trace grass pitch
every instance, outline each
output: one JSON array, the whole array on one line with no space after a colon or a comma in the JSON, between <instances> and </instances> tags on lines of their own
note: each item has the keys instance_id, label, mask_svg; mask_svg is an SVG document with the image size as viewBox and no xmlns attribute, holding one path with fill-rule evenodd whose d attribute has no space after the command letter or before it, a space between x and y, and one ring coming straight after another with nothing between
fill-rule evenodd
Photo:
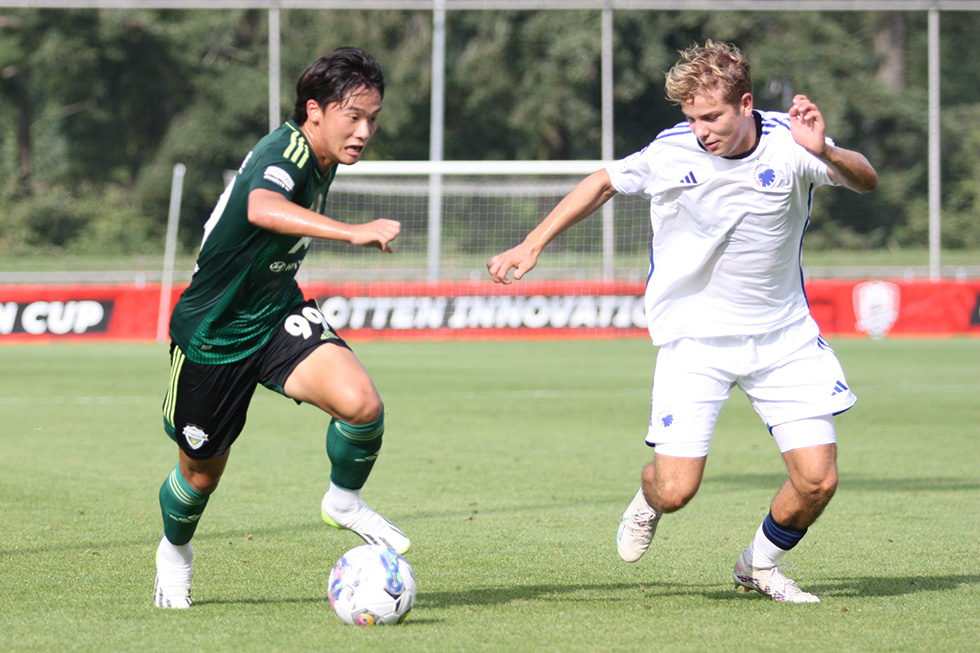
<instances>
[{"instance_id":1,"label":"grass pitch","mask_svg":"<svg viewBox=\"0 0 980 653\"><path fill-rule=\"evenodd\" d=\"M0 346L0 439L0 649L7 651L710 651L974 651L980 634L980 340L844 340L833 342L860 402L839 420L841 484L833 503L791 557L799 563L789 575L823 600L819 605L785 605L732 591L731 565L754 533L785 474L779 453L743 395L736 392L721 415L701 493L686 509L662 520L651 551L637 564L621 563L615 551L615 531L650 453L643 443L655 351L646 341L579 342L366 343L354 346L380 388L388 409L385 447L363 497L413 537L409 554L421 590L414 610L399 627L359 629L341 624L323 597L332 562L360 539L324 526L317 513L329 472L324 446L325 417L259 388L247 425L195 537L194 607L185 611L161 611L152 604L155 547L162 531L156 493L176 459L176 446L162 433L160 407L169 367L165 347L152 345Z\"/></svg>"}]
</instances>

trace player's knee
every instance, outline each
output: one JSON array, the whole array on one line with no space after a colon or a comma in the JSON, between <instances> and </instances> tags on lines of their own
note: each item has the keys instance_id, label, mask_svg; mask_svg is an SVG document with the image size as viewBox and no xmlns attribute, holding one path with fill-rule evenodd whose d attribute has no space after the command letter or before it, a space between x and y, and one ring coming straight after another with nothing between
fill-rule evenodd
<instances>
[{"instance_id":1,"label":"player's knee","mask_svg":"<svg viewBox=\"0 0 980 653\"><path fill-rule=\"evenodd\" d=\"M800 495L811 504L826 505L835 494L838 484L838 476L835 469L825 475L819 478L797 479L794 483L795 488Z\"/></svg>"},{"instance_id":2,"label":"player's knee","mask_svg":"<svg viewBox=\"0 0 980 653\"><path fill-rule=\"evenodd\" d=\"M220 481L220 475L215 475L210 473L193 471L185 472L182 469L182 474L185 474L185 479L192 489L201 494L209 495L215 491Z\"/></svg>"},{"instance_id":3,"label":"player's knee","mask_svg":"<svg viewBox=\"0 0 980 653\"><path fill-rule=\"evenodd\" d=\"M358 392L352 392L342 406L338 408L338 419L352 425L362 425L371 423L382 417L384 408L381 399L373 389L369 391L365 389Z\"/></svg>"},{"instance_id":4,"label":"player's knee","mask_svg":"<svg viewBox=\"0 0 980 653\"><path fill-rule=\"evenodd\" d=\"M230 452L226 451L221 455L214 458L199 460L189 458L181 451L180 466L180 473L193 490L201 494L212 494L217 487L224 470Z\"/></svg>"},{"instance_id":5,"label":"player's knee","mask_svg":"<svg viewBox=\"0 0 980 653\"><path fill-rule=\"evenodd\" d=\"M669 485L651 493L644 492L649 504L655 508L659 513L669 513L677 511L686 506L695 495L696 491L689 491L684 488Z\"/></svg>"},{"instance_id":6,"label":"player's knee","mask_svg":"<svg viewBox=\"0 0 980 653\"><path fill-rule=\"evenodd\" d=\"M648 504L660 513L668 513L677 511L687 505L697 492L698 484L685 481L681 482L659 479L655 478L653 466L649 465L644 469L643 478L643 492Z\"/></svg>"},{"instance_id":7,"label":"player's knee","mask_svg":"<svg viewBox=\"0 0 980 653\"><path fill-rule=\"evenodd\" d=\"M816 485L815 493L819 500L824 503L828 502L835 494L838 484L838 477L835 470Z\"/></svg>"}]
</instances>

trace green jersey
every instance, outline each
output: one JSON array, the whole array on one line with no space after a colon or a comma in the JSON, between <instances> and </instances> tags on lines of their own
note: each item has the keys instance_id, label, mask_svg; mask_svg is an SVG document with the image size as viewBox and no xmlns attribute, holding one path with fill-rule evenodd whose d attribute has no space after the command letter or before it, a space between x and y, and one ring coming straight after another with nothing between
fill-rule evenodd
<instances>
[{"instance_id":1,"label":"green jersey","mask_svg":"<svg viewBox=\"0 0 980 653\"><path fill-rule=\"evenodd\" d=\"M327 175L323 174L307 140L294 122L289 121L262 139L246 157L234 178L225 189L206 224L201 249L190 285L182 294L171 316L170 336L189 359L200 364L230 363L244 358L262 347L291 308L305 300L294 277L308 250L310 238L279 234L253 226L247 219L248 198L250 191L261 188L278 192L296 204L323 214L325 199L336 169L332 167Z\"/></svg>"}]
</instances>

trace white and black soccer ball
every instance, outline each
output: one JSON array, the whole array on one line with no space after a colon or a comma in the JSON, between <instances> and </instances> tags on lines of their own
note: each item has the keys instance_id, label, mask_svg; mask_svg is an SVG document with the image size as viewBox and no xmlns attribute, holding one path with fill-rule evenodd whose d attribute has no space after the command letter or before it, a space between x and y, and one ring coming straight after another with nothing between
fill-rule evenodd
<instances>
[{"instance_id":1,"label":"white and black soccer ball","mask_svg":"<svg viewBox=\"0 0 980 653\"><path fill-rule=\"evenodd\" d=\"M413 606L417 591L416 581L412 567L403 556L381 545L361 545L346 552L333 567L328 580L328 595L332 608L339 618L347 624L363 626L378 625L394 625L402 622Z\"/></svg>"}]
</instances>

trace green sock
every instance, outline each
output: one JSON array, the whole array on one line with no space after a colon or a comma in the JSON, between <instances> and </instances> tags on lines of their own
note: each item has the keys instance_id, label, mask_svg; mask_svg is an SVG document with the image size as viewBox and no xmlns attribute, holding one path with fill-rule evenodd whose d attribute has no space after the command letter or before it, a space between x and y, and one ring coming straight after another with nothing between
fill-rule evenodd
<instances>
[{"instance_id":1,"label":"green sock","mask_svg":"<svg viewBox=\"0 0 980 653\"><path fill-rule=\"evenodd\" d=\"M363 487L372 469L381 446L384 429L384 417L383 413L378 419L368 424L360 425L351 425L336 419L332 420L327 430L326 445L327 454L332 466L330 480L339 487L352 490L357 490Z\"/></svg>"},{"instance_id":2,"label":"green sock","mask_svg":"<svg viewBox=\"0 0 980 653\"><path fill-rule=\"evenodd\" d=\"M178 464L164 482L160 489L159 498L164 525L164 535L173 545L183 545L190 541L194 534L200 517L206 506L210 495L202 494L192 488L180 473Z\"/></svg>"}]
</instances>

